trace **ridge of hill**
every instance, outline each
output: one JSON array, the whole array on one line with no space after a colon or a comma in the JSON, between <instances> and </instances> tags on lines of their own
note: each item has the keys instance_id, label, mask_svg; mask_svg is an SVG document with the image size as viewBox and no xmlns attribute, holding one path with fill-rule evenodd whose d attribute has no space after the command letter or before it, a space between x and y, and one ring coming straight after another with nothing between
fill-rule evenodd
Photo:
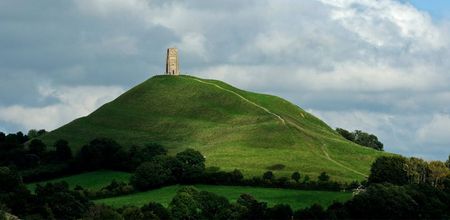
<instances>
[{"instance_id":1,"label":"ridge of hill","mask_svg":"<svg viewBox=\"0 0 450 220\"><path fill-rule=\"evenodd\" d=\"M369 172L370 166L376 157L385 153L362 147L344 139L324 122L295 105L279 97L244 91L220 81L202 79L190 76L155 76L123 94L113 101L102 106L88 116L80 118L45 135L41 139L49 145L58 139L68 140L74 150L79 150L82 145L97 137L106 137L113 138L125 147L153 142L159 143L167 147L170 153L175 153L187 148L199 150L206 158L207 166L217 166L224 170L240 169L246 176L259 176L267 170L277 166L276 175L289 175L296 170L313 178L326 171L334 180L347 181L364 179Z\"/></svg>"}]
</instances>

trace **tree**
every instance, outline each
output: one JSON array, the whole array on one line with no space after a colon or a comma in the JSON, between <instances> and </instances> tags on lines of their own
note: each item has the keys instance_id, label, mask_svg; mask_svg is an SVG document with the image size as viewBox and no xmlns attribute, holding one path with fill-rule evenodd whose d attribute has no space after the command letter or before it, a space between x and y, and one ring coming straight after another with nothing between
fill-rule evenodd
<instances>
[{"instance_id":1,"label":"tree","mask_svg":"<svg viewBox=\"0 0 450 220\"><path fill-rule=\"evenodd\" d=\"M297 171L293 173L291 177L291 178L297 182L298 183L301 177L300 173Z\"/></svg>"},{"instance_id":2,"label":"tree","mask_svg":"<svg viewBox=\"0 0 450 220\"><path fill-rule=\"evenodd\" d=\"M104 219L113 220L122 220L124 219L117 211L110 207L103 205L93 205L95 206L91 206L86 214L83 219L92 220L106 220Z\"/></svg>"},{"instance_id":3,"label":"tree","mask_svg":"<svg viewBox=\"0 0 450 220\"><path fill-rule=\"evenodd\" d=\"M46 185L42 186L38 184L35 190L36 195L39 200L40 206L48 206L51 210L56 219L74 219L81 218L82 216L88 209L91 204L88 198L78 192L70 190L68 184L65 182L60 182L56 183L47 183Z\"/></svg>"},{"instance_id":4,"label":"tree","mask_svg":"<svg viewBox=\"0 0 450 220\"><path fill-rule=\"evenodd\" d=\"M254 197L248 194L243 194L238 198L237 203L242 206L243 206L247 209L245 213L242 215L243 219L263 219L266 214L267 207L267 203L262 202L258 202Z\"/></svg>"},{"instance_id":5,"label":"tree","mask_svg":"<svg viewBox=\"0 0 450 220\"><path fill-rule=\"evenodd\" d=\"M72 152L69 146L67 141L65 140L60 139L54 143L54 147L56 151L56 156L58 160L62 161L66 161L72 159Z\"/></svg>"},{"instance_id":6,"label":"tree","mask_svg":"<svg viewBox=\"0 0 450 220\"><path fill-rule=\"evenodd\" d=\"M323 172L319 175L318 180L322 182L326 182L330 180L330 176L325 172Z\"/></svg>"},{"instance_id":7,"label":"tree","mask_svg":"<svg viewBox=\"0 0 450 220\"><path fill-rule=\"evenodd\" d=\"M407 170L408 162L406 158L399 156L381 156L375 160L371 167L371 172L368 179L369 183L379 183L388 182L393 184L400 185L408 184L410 181L409 176Z\"/></svg>"},{"instance_id":8,"label":"tree","mask_svg":"<svg viewBox=\"0 0 450 220\"><path fill-rule=\"evenodd\" d=\"M170 169L155 161L150 162L146 162L140 165L136 170L134 174L131 178L131 184L135 187L140 190L146 190L158 187L163 185L171 178L171 173Z\"/></svg>"},{"instance_id":9,"label":"tree","mask_svg":"<svg viewBox=\"0 0 450 220\"><path fill-rule=\"evenodd\" d=\"M448 169L449 168L450 170L450 156L449 154L447 161L445 163Z\"/></svg>"},{"instance_id":10,"label":"tree","mask_svg":"<svg viewBox=\"0 0 450 220\"><path fill-rule=\"evenodd\" d=\"M122 147L115 141L111 139L103 138L98 138L93 140L87 145L83 146L77 156L77 162L81 169L88 170L95 170L103 168L111 169L118 168L122 167L122 164L126 162L120 158L124 153L121 149Z\"/></svg>"},{"instance_id":11,"label":"tree","mask_svg":"<svg viewBox=\"0 0 450 220\"><path fill-rule=\"evenodd\" d=\"M21 189L19 188L23 186L24 186L22 179L18 173L14 171L7 167L0 167L0 194L5 193L14 192Z\"/></svg>"},{"instance_id":12,"label":"tree","mask_svg":"<svg viewBox=\"0 0 450 220\"><path fill-rule=\"evenodd\" d=\"M196 200L194 199L193 195L189 194L185 192L178 192L172 200L169 205L169 209L172 217L175 219L193 220L200 219L200 210Z\"/></svg>"},{"instance_id":13,"label":"tree","mask_svg":"<svg viewBox=\"0 0 450 220\"><path fill-rule=\"evenodd\" d=\"M228 209L230 205L228 199L210 192L202 191L194 195L194 199L195 199L201 211L200 214L204 219L218 219L218 217L223 211L224 210Z\"/></svg>"},{"instance_id":14,"label":"tree","mask_svg":"<svg viewBox=\"0 0 450 220\"><path fill-rule=\"evenodd\" d=\"M268 219L287 220L291 220L293 215L293 212L290 206L285 204L278 204L273 207L268 209L266 213L267 220Z\"/></svg>"},{"instance_id":15,"label":"tree","mask_svg":"<svg viewBox=\"0 0 450 220\"><path fill-rule=\"evenodd\" d=\"M124 219L125 220L142 220L146 219L140 208L134 207L128 207L123 210L122 215Z\"/></svg>"},{"instance_id":16,"label":"tree","mask_svg":"<svg viewBox=\"0 0 450 220\"><path fill-rule=\"evenodd\" d=\"M272 181L274 178L275 177L272 171L268 171L263 174L263 179L268 181Z\"/></svg>"},{"instance_id":17,"label":"tree","mask_svg":"<svg viewBox=\"0 0 450 220\"><path fill-rule=\"evenodd\" d=\"M340 128L336 128L336 132L337 132L346 139L353 142L354 140L354 134L344 129Z\"/></svg>"},{"instance_id":18,"label":"tree","mask_svg":"<svg viewBox=\"0 0 450 220\"><path fill-rule=\"evenodd\" d=\"M440 188L444 188L443 187L442 183L446 176L450 175L450 171L443 162L439 161L431 161L429 164L430 172L431 170L429 179L432 186Z\"/></svg>"},{"instance_id":19,"label":"tree","mask_svg":"<svg viewBox=\"0 0 450 220\"><path fill-rule=\"evenodd\" d=\"M311 207L303 209L297 210L294 214L294 219L298 220L307 219L318 219L316 220L323 219L329 219L329 217L326 212L321 205L317 204L313 204Z\"/></svg>"},{"instance_id":20,"label":"tree","mask_svg":"<svg viewBox=\"0 0 450 220\"><path fill-rule=\"evenodd\" d=\"M144 215L144 219L151 219L152 214L160 220L169 220L171 219L170 212L162 205L158 203L152 202L148 203L150 204L144 205L141 209L141 210Z\"/></svg>"},{"instance_id":21,"label":"tree","mask_svg":"<svg viewBox=\"0 0 450 220\"><path fill-rule=\"evenodd\" d=\"M37 139L33 139L30 143L28 147L29 147L29 152L33 154L35 154L39 156L43 156L42 155L45 151L46 150L46 146L42 141Z\"/></svg>"},{"instance_id":22,"label":"tree","mask_svg":"<svg viewBox=\"0 0 450 220\"><path fill-rule=\"evenodd\" d=\"M190 182L195 180L201 177L203 174L205 170L205 159L203 155L198 151L196 151L192 149L186 149L176 155L176 159L181 162L182 166L182 172L181 181L184 182Z\"/></svg>"}]
</instances>

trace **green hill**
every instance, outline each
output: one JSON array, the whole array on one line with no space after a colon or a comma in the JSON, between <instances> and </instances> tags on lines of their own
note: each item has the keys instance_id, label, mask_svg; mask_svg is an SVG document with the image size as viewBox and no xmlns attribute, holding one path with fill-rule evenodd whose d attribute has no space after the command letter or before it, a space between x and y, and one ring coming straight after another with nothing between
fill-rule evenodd
<instances>
[{"instance_id":1,"label":"green hill","mask_svg":"<svg viewBox=\"0 0 450 220\"><path fill-rule=\"evenodd\" d=\"M113 101L103 106L88 116L76 120L41 137L48 145L61 138L69 141L73 149L77 150L84 144L97 137L111 137L124 146L141 145L151 142L157 142L167 147L170 153L175 153L186 148L194 148L206 155L207 166L217 166L227 171L238 167L246 175L260 175L270 167L286 167L275 172L278 175L289 175L295 170L314 178L324 171L330 174L333 179L349 181L357 179L361 180L368 174L371 163L381 152L359 146L344 139L322 121L298 107L279 97L254 93L241 90L219 81L201 79L189 76L155 76L125 93Z\"/></svg>"}]
</instances>

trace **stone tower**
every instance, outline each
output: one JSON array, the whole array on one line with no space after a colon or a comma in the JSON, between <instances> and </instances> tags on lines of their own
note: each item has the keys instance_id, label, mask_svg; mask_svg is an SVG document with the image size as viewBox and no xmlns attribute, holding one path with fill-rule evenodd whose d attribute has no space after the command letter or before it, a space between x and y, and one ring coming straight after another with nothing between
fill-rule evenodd
<instances>
[{"instance_id":1,"label":"stone tower","mask_svg":"<svg viewBox=\"0 0 450 220\"><path fill-rule=\"evenodd\" d=\"M167 50L166 69L166 75L179 75L180 71L179 67L178 52L177 48L168 48Z\"/></svg>"}]
</instances>

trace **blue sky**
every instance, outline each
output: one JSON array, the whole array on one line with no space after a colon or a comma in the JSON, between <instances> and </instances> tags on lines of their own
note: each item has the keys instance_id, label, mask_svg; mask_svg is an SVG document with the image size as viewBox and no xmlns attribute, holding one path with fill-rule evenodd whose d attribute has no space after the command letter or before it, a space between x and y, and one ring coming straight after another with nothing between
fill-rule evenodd
<instances>
[{"instance_id":1,"label":"blue sky","mask_svg":"<svg viewBox=\"0 0 450 220\"><path fill-rule=\"evenodd\" d=\"M450 15L450 1L446 0L408 0L408 2L409 2L418 8L424 10L428 11L432 16L438 19L442 19L443 17L448 18Z\"/></svg>"},{"instance_id":2,"label":"blue sky","mask_svg":"<svg viewBox=\"0 0 450 220\"><path fill-rule=\"evenodd\" d=\"M55 0L23 1L8 0L0 2L0 129L7 132L24 131L34 128L52 130L90 112L151 76L164 72L165 49L169 47L178 47L180 52L180 64L182 72L201 77L218 79L247 90L272 94L285 98L319 117L333 127L364 130L376 134L385 144L386 151L429 159L446 159L450 153L450 74L450 15L450 1L444 0L399 1L389 0L226 0L209 1L197 0L188 1L178 0Z\"/></svg>"}]
</instances>

